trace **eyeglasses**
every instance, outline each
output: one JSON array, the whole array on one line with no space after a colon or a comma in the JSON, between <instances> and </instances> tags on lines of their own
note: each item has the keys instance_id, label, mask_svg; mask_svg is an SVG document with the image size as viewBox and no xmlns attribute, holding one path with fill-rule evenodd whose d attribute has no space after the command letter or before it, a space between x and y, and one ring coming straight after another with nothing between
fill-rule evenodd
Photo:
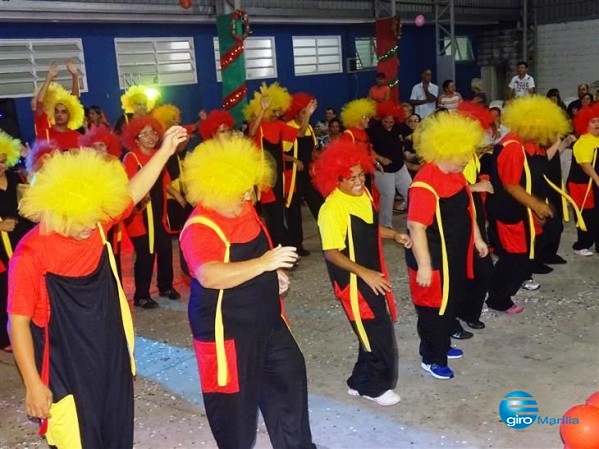
<instances>
[{"instance_id":1,"label":"eyeglasses","mask_svg":"<svg viewBox=\"0 0 599 449\"><path fill-rule=\"evenodd\" d=\"M151 137L156 136L159 134L154 130L149 130L138 134L138 137Z\"/></svg>"}]
</instances>

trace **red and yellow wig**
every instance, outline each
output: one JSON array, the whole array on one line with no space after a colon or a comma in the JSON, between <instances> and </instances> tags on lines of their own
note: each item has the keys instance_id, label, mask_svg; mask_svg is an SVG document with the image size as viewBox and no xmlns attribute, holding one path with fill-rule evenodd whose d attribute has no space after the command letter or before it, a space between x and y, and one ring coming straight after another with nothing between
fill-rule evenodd
<instances>
[{"instance_id":1,"label":"red and yellow wig","mask_svg":"<svg viewBox=\"0 0 599 449\"><path fill-rule=\"evenodd\" d=\"M221 125L226 125L232 130L235 124L235 121L232 115L228 111L221 109L217 110L214 110L209 113L204 120L201 121L199 127L199 132L201 137L205 141L213 138Z\"/></svg>"},{"instance_id":2,"label":"red and yellow wig","mask_svg":"<svg viewBox=\"0 0 599 449\"><path fill-rule=\"evenodd\" d=\"M118 158L121 154L121 143L119 137L112 133L110 130L103 126L97 126L89 130L86 134L81 136L80 141L80 146L85 147L92 147L93 143L100 142L104 143L107 147L109 154Z\"/></svg>"},{"instance_id":3,"label":"red and yellow wig","mask_svg":"<svg viewBox=\"0 0 599 449\"><path fill-rule=\"evenodd\" d=\"M577 134L582 135L588 133L588 129L590 121L595 118L599 118L599 103L597 102L592 104L585 106L579 110L573 118L573 122L575 130Z\"/></svg>"},{"instance_id":4,"label":"red and yellow wig","mask_svg":"<svg viewBox=\"0 0 599 449\"><path fill-rule=\"evenodd\" d=\"M148 114L130 120L123 128L122 139L123 146L129 150L138 147L136 140L141 130L147 126L150 126L158 135L161 139L163 132L162 127L158 121L150 115Z\"/></svg>"}]
</instances>

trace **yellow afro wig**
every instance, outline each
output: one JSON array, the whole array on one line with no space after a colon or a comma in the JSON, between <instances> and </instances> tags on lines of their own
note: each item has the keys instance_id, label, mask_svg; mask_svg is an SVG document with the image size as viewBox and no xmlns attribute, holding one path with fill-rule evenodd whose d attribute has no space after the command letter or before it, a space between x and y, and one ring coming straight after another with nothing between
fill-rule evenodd
<instances>
[{"instance_id":1,"label":"yellow afro wig","mask_svg":"<svg viewBox=\"0 0 599 449\"><path fill-rule=\"evenodd\" d=\"M7 159L6 162L8 167L12 167L18 162L22 145L20 141L14 138L10 135L1 130L0 131L0 154L6 155Z\"/></svg>"},{"instance_id":2,"label":"yellow afro wig","mask_svg":"<svg viewBox=\"0 0 599 449\"><path fill-rule=\"evenodd\" d=\"M118 159L101 155L90 147L64 152L56 151L51 153L33 179L19 205L20 213L30 220L41 223L43 232L55 232L65 236L73 236L84 230L92 228L99 222L105 222L118 216L124 211L131 200L128 191L128 178Z\"/></svg>"},{"instance_id":3,"label":"yellow afro wig","mask_svg":"<svg viewBox=\"0 0 599 449\"><path fill-rule=\"evenodd\" d=\"M502 113L502 123L521 138L524 142L533 142L542 145L548 145L554 143L558 137L566 135L570 129L570 125L565 112L557 104L553 103L550 99L543 96L536 95L532 96L519 97L508 104L504 109Z\"/></svg>"},{"instance_id":4,"label":"yellow afro wig","mask_svg":"<svg viewBox=\"0 0 599 449\"><path fill-rule=\"evenodd\" d=\"M202 143L189 155L184 160L182 180L185 186L188 200L194 205L199 203L208 208L215 209L232 206L238 204L244 193L257 186L260 190L274 185L275 175L274 160L266 153L258 149L250 139L234 135L231 140L210 139Z\"/></svg>"},{"instance_id":5,"label":"yellow afro wig","mask_svg":"<svg viewBox=\"0 0 599 449\"><path fill-rule=\"evenodd\" d=\"M261 84L259 91L255 92L253 97L245 108L244 113L246 120L253 121L258 116L261 109L261 99L263 96L270 98L270 104L262 117L267 118L276 110L280 110L282 114L288 109L291 104L292 98L287 89L281 86L277 81L268 86L264 83Z\"/></svg>"},{"instance_id":6,"label":"yellow afro wig","mask_svg":"<svg viewBox=\"0 0 599 449\"><path fill-rule=\"evenodd\" d=\"M154 108L151 112L151 116L158 121L164 130L166 130L175 124L179 124L180 120L181 113L180 109L175 106L171 104L165 104Z\"/></svg>"},{"instance_id":7,"label":"yellow afro wig","mask_svg":"<svg viewBox=\"0 0 599 449\"><path fill-rule=\"evenodd\" d=\"M371 118L376 116L376 103L369 99L363 98L350 101L343 106L340 115L342 123L345 128L351 128L357 126L361 121L363 117L367 117Z\"/></svg>"},{"instance_id":8,"label":"yellow afro wig","mask_svg":"<svg viewBox=\"0 0 599 449\"><path fill-rule=\"evenodd\" d=\"M146 103L148 113L153 110L156 102L156 98L151 98L146 94L147 86L141 85L134 85L127 89L127 90L121 97L121 102L122 108L125 113L134 113L136 103Z\"/></svg>"},{"instance_id":9,"label":"yellow afro wig","mask_svg":"<svg viewBox=\"0 0 599 449\"><path fill-rule=\"evenodd\" d=\"M61 104L65 106L69 112L69 120L67 127L72 130L77 130L83 125L85 113L84 108L78 98L64 90L62 91L57 91L56 94L45 98L44 103L44 108L52 125L55 124L54 114L56 105Z\"/></svg>"},{"instance_id":10,"label":"yellow afro wig","mask_svg":"<svg viewBox=\"0 0 599 449\"><path fill-rule=\"evenodd\" d=\"M418 157L426 162L463 162L469 160L476 151L483 143L485 133L479 122L459 114L451 113L439 113L426 118L415 131L413 138Z\"/></svg>"},{"instance_id":11,"label":"yellow afro wig","mask_svg":"<svg viewBox=\"0 0 599 449\"><path fill-rule=\"evenodd\" d=\"M46 93L44 100L44 111L48 116L54 113L54 105L57 103L56 98L70 93L60 84L56 82L50 82L47 88ZM38 90L37 88L34 94L34 98L37 97Z\"/></svg>"}]
</instances>

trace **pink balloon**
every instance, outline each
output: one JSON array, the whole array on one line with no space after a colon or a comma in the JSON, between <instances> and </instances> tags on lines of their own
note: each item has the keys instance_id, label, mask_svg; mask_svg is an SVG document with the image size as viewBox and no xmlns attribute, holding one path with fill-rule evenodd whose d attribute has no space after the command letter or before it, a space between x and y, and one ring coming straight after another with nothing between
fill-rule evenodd
<instances>
[{"instance_id":1,"label":"pink balloon","mask_svg":"<svg viewBox=\"0 0 599 449\"><path fill-rule=\"evenodd\" d=\"M422 14L416 16L415 21L416 26L418 26L419 27L424 25L425 23L425 18Z\"/></svg>"}]
</instances>

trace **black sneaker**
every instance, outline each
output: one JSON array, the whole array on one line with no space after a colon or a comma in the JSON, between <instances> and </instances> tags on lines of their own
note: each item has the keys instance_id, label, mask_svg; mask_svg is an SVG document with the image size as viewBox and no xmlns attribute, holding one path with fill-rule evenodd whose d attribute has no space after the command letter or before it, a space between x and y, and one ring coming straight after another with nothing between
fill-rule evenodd
<instances>
[{"instance_id":1,"label":"black sneaker","mask_svg":"<svg viewBox=\"0 0 599 449\"><path fill-rule=\"evenodd\" d=\"M134 303L136 307L140 307L146 309L151 309L158 308L159 304L151 298L147 297L148 298L143 298L134 300Z\"/></svg>"},{"instance_id":2,"label":"black sneaker","mask_svg":"<svg viewBox=\"0 0 599 449\"><path fill-rule=\"evenodd\" d=\"M556 254L544 260L545 265L546 264L552 265L561 264L566 264L567 262L564 258Z\"/></svg>"},{"instance_id":3,"label":"black sneaker","mask_svg":"<svg viewBox=\"0 0 599 449\"><path fill-rule=\"evenodd\" d=\"M531 268L532 273L537 274L547 274L553 271L553 268L543 263L534 263Z\"/></svg>"},{"instance_id":4,"label":"black sneaker","mask_svg":"<svg viewBox=\"0 0 599 449\"><path fill-rule=\"evenodd\" d=\"M484 329L486 324L479 320L475 320L477 321L466 321L466 323L470 328L479 330L480 329Z\"/></svg>"},{"instance_id":5,"label":"black sneaker","mask_svg":"<svg viewBox=\"0 0 599 449\"><path fill-rule=\"evenodd\" d=\"M461 340L464 339L468 339L472 338L474 334L470 332L463 329L452 333L451 336L452 338Z\"/></svg>"},{"instance_id":6,"label":"black sneaker","mask_svg":"<svg viewBox=\"0 0 599 449\"><path fill-rule=\"evenodd\" d=\"M173 300L177 300L181 298L181 296L174 288L170 288L170 289L162 291L159 292L159 296L169 298L167 299Z\"/></svg>"}]
</instances>

